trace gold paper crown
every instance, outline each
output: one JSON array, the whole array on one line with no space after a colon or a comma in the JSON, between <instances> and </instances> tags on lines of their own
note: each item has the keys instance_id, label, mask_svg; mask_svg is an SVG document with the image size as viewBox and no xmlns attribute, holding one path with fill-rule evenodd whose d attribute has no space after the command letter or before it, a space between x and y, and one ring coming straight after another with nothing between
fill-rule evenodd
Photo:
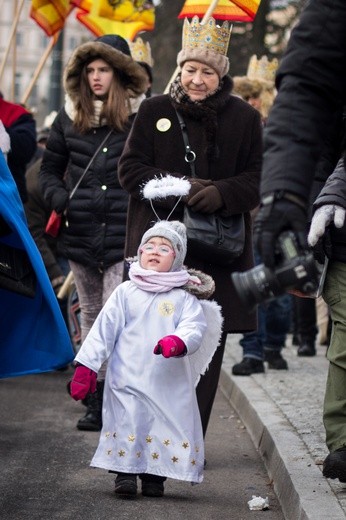
<instances>
[{"instance_id":1,"label":"gold paper crown","mask_svg":"<svg viewBox=\"0 0 346 520\"><path fill-rule=\"evenodd\" d=\"M231 29L227 21L224 21L221 27L216 24L215 19L211 18L204 24L200 24L198 16L194 16L190 24L186 17L184 21L182 45L183 50L199 48L213 51L222 55L226 56L230 39Z\"/></svg>"},{"instance_id":2,"label":"gold paper crown","mask_svg":"<svg viewBox=\"0 0 346 520\"><path fill-rule=\"evenodd\" d=\"M252 80L258 80L274 82L276 73L278 66L278 61L275 57L272 61L269 61L267 56L263 56L259 61L256 55L253 55L250 59L247 72L247 77Z\"/></svg>"},{"instance_id":3,"label":"gold paper crown","mask_svg":"<svg viewBox=\"0 0 346 520\"><path fill-rule=\"evenodd\" d=\"M147 63L151 68L155 64L152 58L151 49L149 42L145 42L139 37L133 42L129 42L130 49L132 58L136 61Z\"/></svg>"}]
</instances>

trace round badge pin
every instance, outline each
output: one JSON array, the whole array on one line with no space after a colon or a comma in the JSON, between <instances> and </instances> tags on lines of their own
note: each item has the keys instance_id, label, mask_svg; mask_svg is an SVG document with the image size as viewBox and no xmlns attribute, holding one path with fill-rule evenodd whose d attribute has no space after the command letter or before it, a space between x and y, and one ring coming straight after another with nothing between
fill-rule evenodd
<instances>
[{"instance_id":1,"label":"round badge pin","mask_svg":"<svg viewBox=\"0 0 346 520\"><path fill-rule=\"evenodd\" d=\"M158 120L156 124L156 128L161 132L165 132L169 130L171 126L171 122L169 119L165 118L162 118Z\"/></svg>"}]
</instances>

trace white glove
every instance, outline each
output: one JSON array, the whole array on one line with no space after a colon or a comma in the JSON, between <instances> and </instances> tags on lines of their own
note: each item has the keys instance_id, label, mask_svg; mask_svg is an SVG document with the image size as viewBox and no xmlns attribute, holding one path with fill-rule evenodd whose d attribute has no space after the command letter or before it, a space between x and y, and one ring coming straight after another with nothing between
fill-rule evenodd
<instances>
[{"instance_id":1,"label":"white glove","mask_svg":"<svg viewBox=\"0 0 346 520\"><path fill-rule=\"evenodd\" d=\"M5 128L1 120L0 121L0 147L1 151L5 154L9 152L11 147L10 137Z\"/></svg>"},{"instance_id":2,"label":"white glove","mask_svg":"<svg viewBox=\"0 0 346 520\"><path fill-rule=\"evenodd\" d=\"M317 209L313 216L308 236L308 244L313 247L324 234L327 226L333 221L336 228L341 228L344 224L345 220L345 216L346 210L342 207L337 205L331 204L327 204Z\"/></svg>"}]
</instances>

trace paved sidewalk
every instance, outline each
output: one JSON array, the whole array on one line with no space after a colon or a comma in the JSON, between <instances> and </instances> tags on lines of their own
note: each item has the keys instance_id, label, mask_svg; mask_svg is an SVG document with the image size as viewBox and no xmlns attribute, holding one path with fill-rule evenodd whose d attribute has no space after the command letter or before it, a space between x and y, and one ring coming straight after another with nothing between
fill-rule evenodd
<instances>
[{"instance_id":1,"label":"paved sidewalk","mask_svg":"<svg viewBox=\"0 0 346 520\"><path fill-rule=\"evenodd\" d=\"M247 428L257 449L261 453L287 520L342 520L346 518L346 485L336 480L325 479L322 474L322 463L328 452L326 445L322 417L323 400L328 364L325 354L327 347L317 346L317 356L310 358L297 356L297 348L292 346L290 338L283 353L289 364L289 371L268 370L263 374L255 374L251 376L232 376L232 366L242 359L242 349L239 345L240 335L229 335L226 347L220 383L221 389L237 412Z\"/></svg>"}]
</instances>

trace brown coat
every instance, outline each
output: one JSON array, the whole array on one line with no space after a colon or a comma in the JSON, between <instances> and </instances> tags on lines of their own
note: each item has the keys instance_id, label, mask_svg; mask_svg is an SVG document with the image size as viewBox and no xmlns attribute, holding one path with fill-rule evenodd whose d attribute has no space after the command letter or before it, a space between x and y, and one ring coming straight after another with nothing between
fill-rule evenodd
<instances>
[{"instance_id":1,"label":"brown coat","mask_svg":"<svg viewBox=\"0 0 346 520\"><path fill-rule=\"evenodd\" d=\"M244 271L253 267L252 233L250 212L259 202L258 190L260 177L262 150L262 134L260 116L258 112L245 102L234 96L229 95L230 82L226 81L227 88L214 96L217 109L217 133L208 122L203 123L200 118L196 120L194 105L182 106L180 110L186 124L191 147L196 153L196 173L198 178L211 179L220 192L224 203L224 212L228 214L244 212L246 224L246 242L243 254L228 268L206 263L203 259L187 255L185 263L188 267L199 269L209 274L214 278L216 286L214 298L222 307L224 318L224 330L228 332L239 332L252 330L257 326L255 313L249 315L237 296L230 277L232 271ZM120 184L130 193L127 227L126 257L135 255L142 236L156 218L149 204L142 199L141 186L154 177L169 174L179 177L191 177L189 165L184 159L185 150L182 135L175 110L168 95L160 95L143 101L140 108L120 160L118 170ZM166 219L176 199L155 202L155 208L160 218ZM164 118L169 121L170 126L166 131L158 130L157 123ZM181 203L170 218L182 220L183 203ZM207 150L211 143L218 152L207 155Z\"/></svg>"}]
</instances>

